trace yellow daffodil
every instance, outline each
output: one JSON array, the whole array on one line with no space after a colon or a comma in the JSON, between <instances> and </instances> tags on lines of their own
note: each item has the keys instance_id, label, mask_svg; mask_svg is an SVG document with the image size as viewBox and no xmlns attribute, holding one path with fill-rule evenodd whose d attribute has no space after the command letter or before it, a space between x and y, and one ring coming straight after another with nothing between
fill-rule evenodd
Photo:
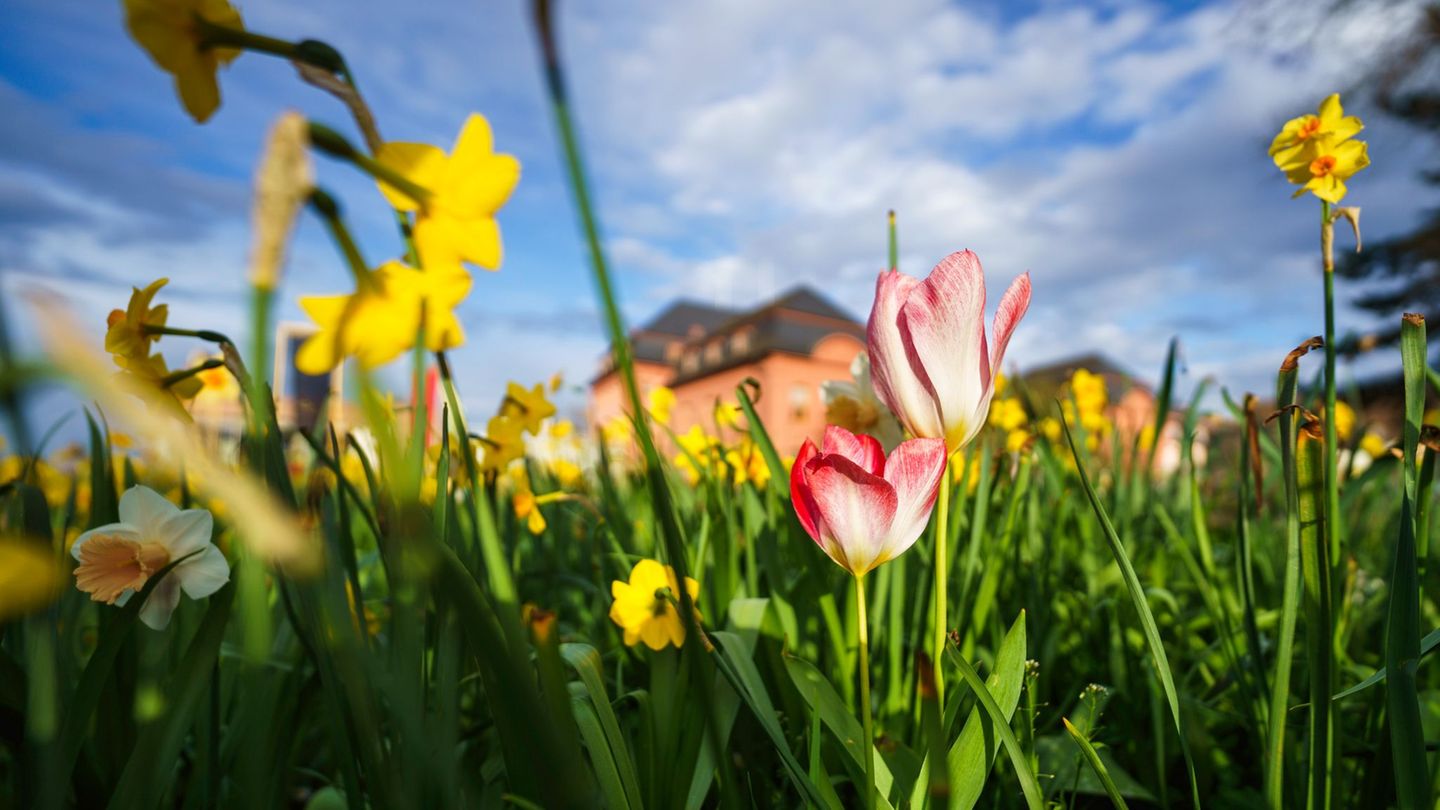
<instances>
[{"instance_id":1,"label":"yellow daffodil","mask_svg":"<svg viewBox=\"0 0 1440 810\"><path fill-rule=\"evenodd\" d=\"M1359 448L1373 459L1380 459L1388 454L1388 443L1381 437L1374 433L1367 433L1362 437Z\"/></svg>"},{"instance_id":2,"label":"yellow daffodil","mask_svg":"<svg viewBox=\"0 0 1440 810\"><path fill-rule=\"evenodd\" d=\"M517 421L526 432L536 436L540 435L542 422L556 413L556 408L547 398L544 384L537 384L529 391L514 381L507 383L507 389L500 413Z\"/></svg>"},{"instance_id":3,"label":"yellow daffodil","mask_svg":"<svg viewBox=\"0 0 1440 810\"><path fill-rule=\"evenodd\" d=\"M618 415L603 423L600 428L602 440L608 445L615 446L622 446L630 443L632 439L632 425L625 416Z\"/></svg>"},{"instance_id":4,"label":"yellow daffodil","mask_svg":"<svg viewBox=\"0 0 1440 810\"><path fill-rule=\"evenodd\" d=\"M425 347L433 352L456 347L464 343L464 332L453 310L469 293L472 278L463 269L419 271L393 260L373 271L355 293L348 295L305 297L299 303L320 329L301 346L295 363L303 373L315 375L327 373L348 356L355 356L366 368L386 364L414 346L420 323L422 301L425 310Z\"/></svg>"},{"instance_id":5,"label":"yellow daffodil","mask_svg":"<svg viewBox=\"0 0 1440 810\"><path fill-rule=\"evenodd\" d=\"M153 299L158 291L168 283L168 278L159 278L144 288L132 288L132 293L126 308L112 310L107 319L107 330L105 340L105 349L119 359L145 360L149 358L153 345L159 340L159 335L148 333L146 327L164 327L168 316L168 305L152 306Z\"/></svg>"},{"instance_id":6,"label":"yellow daffodil","mask_svg":"<svg viewBox=\"0 0 1440 810\"><path fill-rule=\"evenodd\" d=\"M225 0L124 0L126 24L133 39L143 47L158 66L173 76L176 89L187 112L198 122L205 122L220 104L220 95L216 74L219 67L232 61L241 53L237 48L207 47L198 22L239 30L243 27L240 14Z\"/></svg>"},{"instance_id":7,"label":"yellow daffodil","mask_svg":"<svg viewBox=\"0 0 1440 810\"><path fill-rule=\"evenodd\" d=\"M1357 419L1354 409L1347 403L1342 400L1336 400L1335 423L1337 437L1342 444L1348 442L1354 431Z\"/></svg>"},{"instance_id":8,"label":"yellow daffodil","mask_svg":"<svg viewBox=\"0 0 1440 810\"><path fill-rule=\"evenodd\" d=\"M535 495L527 488L516 492L512 497L512 504L517 518L526 520L526 525L531 534L538 535L542 534L547 526L545 519L539 508Z\"/></svg>"},{"instance_id":9,"label":"yellow daffodil","mask_svg":"<svg viewBox=\"0 0 1440 810\"><path fill-rule=\"evenodd\" d=\"M709 469L716 475L723 475L726 469L721 442L718 438L705 433L699 425L694 425L686 433L676 437L682 451L674 456L673 461L689 483L694 484L700 480L703 469Z\"/></svg>"},{"instance_id":10,"label":"yellow daffodil","mask_svg":"<svg viewBox=\"0 0 1440 810\"><path fill-rule=\"evenodd\" d=\"M580 482L583 476L583 471L579 465L572 461L565 459L557 459L551 463L550 470L562 488L570 489Z\"/></svg>"},{"instance_id":11,"label":"yellow daffodil","mask_svg":"<svg viewBox=\"0 0 1440 810\"><path fill-rule=\"evenodd\" d=\"M623 631L624 641L628 647L642 642L652 650L659 651L672 644L678 648L684 643L686 632L685 624L677 609L679 583L672 567L664 566L655 560L643 559L634 566L627 582L612 581L612 595L614 599L609 616ZM699 599L699 582L686 576L685 587L692 601Z\"/></svg>"},{"instance_id":12,"label":"yellow daffodil","mask_svg":"<svg viewBox=\"0 0 1440 810\"><path fill-rule=\"evenodd\" d=\"M472 114L467 120L450 155L429 144L395 142L383 144L376 159L430 193L425 200L417 200L383 181L380 186L388 201L398 210L417 212L413 238L425 268L459 270L464 262L495 270L501 265L502 253L500 233L495 214L508 199L519 179L520 164L513 156L494 153L491 128L483 115Z\"/></svg>"},{"instance_id":13,"label":"yellow daffodil","mask_svg":"<svg viewBox=\"0 0 1440 810\"><path fill-rule=\"evenodd\" d=\"M660 386L651 389L647 395L647 409L656 423L663 425L669 425L673 408L676 400L673 390L664 386Z\"/></svg>"},{"instance_id":14,"label":"yellow daffodil","mask_svg":"<svg viewBox=\"0 0 1440 810\"><path fill-rule=\"evenodd\" d=\"M115 356L116 363L122 368L118 375L133 383L131 390L152 407L167 412L183 420L191 419L184 403L195 398L204 385L194 375L173 381L172 374L163 356L157 353L148 357L138 358Z\"/></svg>"},{"instance_id":15,"label":"yellow daffodil","mask_svg":"<svg viewBox=\"0 0 1440 810\"><path fill-rule=\"evenodd\" d=\"M572 435L574 431L574 425L572 421L568 419L561 419L551 424L549 432L552 437L558 439L563 439Z\"/></svg>"},{"instance_id":16,"label":"yellow daffodil","mask_svg":"<svg viewBox=\"0 0 1440 810\"><path fill-rule=\"evenodd\" d=\"M992 404L989 416L990 424L1004 431L1011 431L1021 427L1027 423L1027 415L1022 404L1015 398L995 399Z\"/></svg>"},{"instance_id":17,"label":"yellow daffodil","mask_svg":"<svg viewBox=\"0 0 1440 810\"><path fill-rule=\"evenodd\" d=\"M524 456L523 426L518 420L506 415L496 415L489 420L485 437L483 441L484 453L481 465L482 472L502 473L514 461Z\"/></svg>"},{"instance_id":18,"label":"yellow daffodil","mask_svg":"<svg viewBox=\"0 0 1440 810\"><path fill-rule=\"evenodd\" d=\"M725 454L725 460L731 471L734 478L734 483L738 485L751 482L758 488L764 488L770 480L770 469L758 447L749 437L745 437L735 448L728 450Z\"/></svg>"},{"instance_id":19,"label":"yellow daffodil","mask_svg":"<svg viewBox=\"0 0 1440 810\"><path fill-rule=\"evenodd\" d=\"M557 372L551 376L549 383L549 390L553 393L558 391L562 387L564 379L562 372Z\"/></svg>"},{"instance_id":20,"label":"yellow daffodil","mask_svg":"<svg viewBox=\"0 0 1440 810\"><path fill-rule=\"evenodd\" d=\"M714 418L718 428L730 430L742 430L741 422L744 412L739 403L730 403L722 401L717 401L714 411Z\"/></svg>"},{"instance_id":21,"label":"yellow daffodil","mask_svg":"<svg viewBox=\"0 0 1440 810\"><path fill-rule=\"evenodd\" d=\"M47 543L11 538L0 538L0 625L13 618L41 609L51 603L60 594L63 582L63 573Z\"/></svg>"},{"instance_id":22,"label":"yellow daffodil","mask_svg":"<svg viewBox=\"0 0 1440 810\"><path fill-rule=\"evenodd\" d=\"M1368 148L1366 142L1351 140L1364 127L1358 116L1345 116L1338 94L1332 94L1320 104L1317 114L1301 116L1288 121L1272 142L1269 153L1290 182L1301 187L1294 196L1309 192L1329 203L1338 203L1348 192L1344 181L1369 165Z\"/></svg>"}]
</instances>

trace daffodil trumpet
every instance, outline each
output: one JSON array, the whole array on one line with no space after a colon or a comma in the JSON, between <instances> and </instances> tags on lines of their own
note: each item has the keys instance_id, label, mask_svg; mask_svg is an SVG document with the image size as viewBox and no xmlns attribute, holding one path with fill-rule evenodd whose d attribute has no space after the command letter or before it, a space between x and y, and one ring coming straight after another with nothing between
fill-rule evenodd
<instances>
[{"instance_id":1,"label":"daffodil trumpet","mask_svg":"<svg viewBox=\"0 0 1440 810\"><path fill-rule=\"evenodd\" d=\"M331 157L346 161L369 174L376 180L390 185L422 204L430 199L431 191L412 181L399 172L359 150L344 137L334 130L312 120L309 124L309 135L312 145Z\"/></svg>"}]
</instances>

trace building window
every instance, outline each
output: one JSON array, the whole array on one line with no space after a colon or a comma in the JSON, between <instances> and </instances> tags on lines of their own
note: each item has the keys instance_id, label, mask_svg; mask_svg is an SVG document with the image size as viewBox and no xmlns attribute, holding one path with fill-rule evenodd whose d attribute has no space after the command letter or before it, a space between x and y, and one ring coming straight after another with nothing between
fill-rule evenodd
<instances>
[{"instance_id":1,"label":"building window","mask_svg":"<svg viewBox=\"0 0 1440 810\"><path fill-rule=\"evenodd\" d=\"M693 349L685 352L681 362L681 369L683 373L693 373L697 371L699 367L699 354Z\"/></svg>"},{"instance_id":2,"label":"building window","mask_svg":"<svg viewBox=\"0 0 1440 810\"><path fill-rule=\"evenodd\" d=\"M723 341L719 340L713 340L705 348L705 362L708 364L717 364L723 360Z\"/></svg>"},{"instance_id":3,"label":"building window","mask_svg":"<svg viewBox=\"0 0 1440 810\"><path fill-rule=\"evenodd\" d=\"M747 328L740 330L733 334L730 340L730 346L732 354L739 356L750 352L751 336L751 330Z\"/></svg>"},{"instance_id":4,"label":"building window","mask_svg":"<svg viewBox=\"0 0 1440 810\"><path fill-rule=\"evenodd\" d=\"M683 344L679 341L670 341L666 343L665 352L665 357L668 362L673 364L679 360L683 350Z\"/></svg>"},{"instance_id":5,"label":"building window","mask_svg":"<svg viewBox=\"0 0 1440 810\"><path fill-rule=\"evenodd\" d=\"M789 397L792 414L792 418L796 421L804 421L808 407L812 398L812 390L810 386L799 384L795 384L790 387Z\"/></svg>"}]
</instances>

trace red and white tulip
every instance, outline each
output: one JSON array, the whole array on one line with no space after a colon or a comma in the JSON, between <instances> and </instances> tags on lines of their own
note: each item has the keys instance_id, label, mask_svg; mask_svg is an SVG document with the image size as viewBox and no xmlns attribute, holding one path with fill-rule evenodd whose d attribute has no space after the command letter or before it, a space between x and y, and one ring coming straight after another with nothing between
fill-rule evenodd
<instances>
[{"instance_id":1,"label":"red and white tulip","mask_svg":"<svg viewBox=\"0 0 1440 810\"><path fill-rule=\"evenodd\" d=\"M857 577L906 551L924 531L934 506L948 456L944 442L936 438L918 438L901 443L887 458L879 441L868 435L856 435L843 428L827 425L821 449L807 438L791 470L792 503L804 529L836 563Z\"/></svg>"},{"instance_id":2,"label":"red and white tulip","mask_svg":"<svg viewBox=\"0 0 1440 810\"><path fill-rule=\"evenodd\" d=\"M877 394L912 436L944 439L950 453L966 445L985 424L995 384L1012 331L1027 311L1032 293L1028 272L1016 278L1002 298L994 319L993 341L987 340L984 318L986 294L983 270L977 256L968 250L951 254L939 263L923 281L891 269L878 275L876 295L866 330L873 383Z\"/></svg>"}]
</instances>

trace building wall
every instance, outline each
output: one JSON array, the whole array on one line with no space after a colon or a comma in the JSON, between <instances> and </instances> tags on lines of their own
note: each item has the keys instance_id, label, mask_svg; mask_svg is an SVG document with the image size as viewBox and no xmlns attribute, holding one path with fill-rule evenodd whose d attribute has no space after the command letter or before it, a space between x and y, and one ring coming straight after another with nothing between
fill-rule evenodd
<instances>
[{"instance_id":1,"label":"building wall","mask_svg":"<svg viewBox=\"0 0 1440 810\"><path fill-rule=\"evenodd\" d=\"M754 378L762 387L757 409L781 457L795 455L806 437L820 440L825 424L825 408L818 389L823 381L849 379L851 362L864 347L862 340L847 334L835 334L818 341L811 356L775 352L749 363L709 374L673 387L676 399L669 426L678 435L699 424L706 433L716 432L713 410L717 399L730 403L736 402L735 389L745 378ZM623 388L618 375L610 374L591 385L587 415L592 432L625 409ZM669 382L674 372L663 364L641 363L636 366L637 377L642 393ZM670 444L662 432L656 435L662 447Z\"/></svg>"},{"instance_id":2,"label":"building wall","mask_svg":"<svg viewBox=\"0 0 1440 810\"><path fill-rule=\"evenodd\" d=\"M621 375L617 372L611 372L591 384L587 409L587 422L591 431L595 432L612 419L629 411ZM664 364L640 361L634 364L636 378L642 397L646 396L651 389L668 384L673 374L672 368Z\"/></svg>"},{"instance_id":3,"label":"building wall","mask_svg":"<svg viewBox=\"0 0 1440 810\"><path fill-rule=\"evenodd\" d=\"M820 340L811 356L774 352L753 363L742 365L693 380L676 387L676 404L672 417L672 427L679 434L699 423L708 433L715 430L712 412L717 397L731 403L735 402L735 389L745 378L755 378L761 386L757 411L781 456L794 456L807 436L819 440L825 426L825 408L818 389L823 381L849 379L849 366L864 344L852 335L837 334Z\"/></svg>"}]
</instances>

